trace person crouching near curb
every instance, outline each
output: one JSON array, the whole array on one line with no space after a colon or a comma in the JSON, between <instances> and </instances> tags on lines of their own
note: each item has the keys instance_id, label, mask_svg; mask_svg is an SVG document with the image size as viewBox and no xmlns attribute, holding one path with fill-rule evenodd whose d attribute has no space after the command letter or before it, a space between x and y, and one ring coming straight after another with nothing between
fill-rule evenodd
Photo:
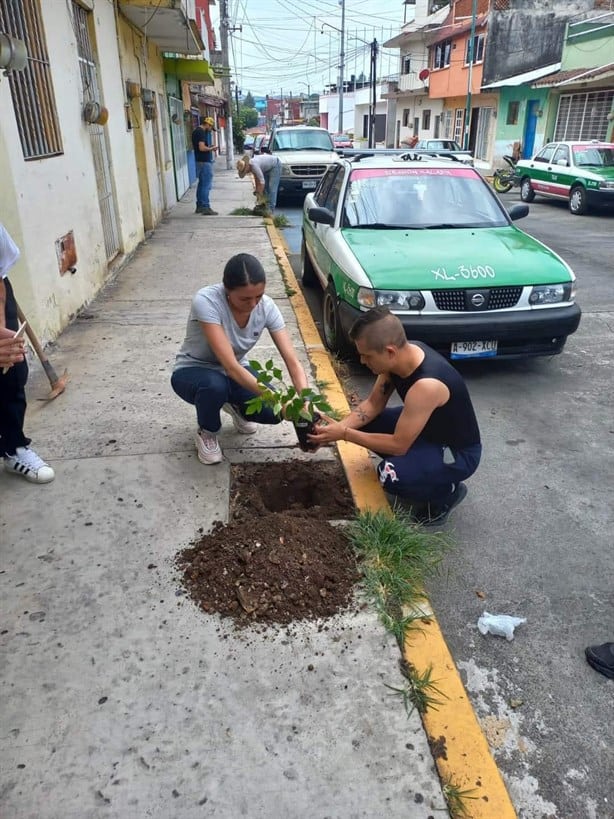
<instances>
[{"instance_id":1,"label":"person crouching near curb","mask_svg":"<svg viewBox=\"0 0 614 819\"><path fill-rule=\"evenodd\" d=\"M250 415L250 421L246 420L246 403L263 392L246 363L246 356L267 329L285 364L294 387L299 391L308 387L307 377L299 361L280 311L274 301L265 294L266 279L265 272L259 260L250 254L240 253L230 258L224 269L222 283L203 287L194 296L188 320L185 339L177 356L171 379L172 388L183 400L195 406L198 425L195 441L199 460L205 464L216 464L224 459L218 440L221 423L221 409L230 416L238 433L255 434L259 424L277 424L283 419L268 407Z\"/></svg>"},{"instance_id":2,"label":"person crouching near curb","mask_svg":"<svg viewBox=\"0 0 614 819\"><path fill-rule=\"evenodd\" d=\"M339 423L324 415L309 440L320 445L343 440L362 446L378 454L382 459L377 468L380 482L387 493L403 499L405 504L411 503L413 518L425 525L443 523L452 509L466 497L467 489L463 481L475 472L479 464L482 450L478 423L467 388L461 376L445 358L425 344L407 341L401 320L384 307L376 307L357 319L349 332L362 361L377 377L370 395ZM388 408L387 403L395 390L403 402L402 407Z\"/></svg>"},{"instance_id":3,"label":"person crouching near curb","mask_svg":"<svg viewBox=\"0 0 614 819\"><path fill-rule=\"evenodd\" d=\"M253 174L256 194L259 197L266 197L269 209L272 213L276 208L278 192L281 176L281 161L279 157L268 153L264 153L253 157L246 154L235 164L240 178L244 178L248 172Z\"/></svg>"},{"instance_id":4,"label":"person crouching near curb","mask_svg":"<svg viewBox=\"0 0 614 819\"><path fill-rule=\"evenodd\" d=\"M23 433L27 404L25 391L29 370L24 354L23 339L14 340L15 332L19 326L18 310L11 283L8 278L8 271L19 259L20 251L5 227L0 222L0 431L0 453L3 457L4 469L7 474L22 477L33 483L42 484L52 482L55 476L54 470L30 447L30 439Z\"/></svg>"}]
</instances>

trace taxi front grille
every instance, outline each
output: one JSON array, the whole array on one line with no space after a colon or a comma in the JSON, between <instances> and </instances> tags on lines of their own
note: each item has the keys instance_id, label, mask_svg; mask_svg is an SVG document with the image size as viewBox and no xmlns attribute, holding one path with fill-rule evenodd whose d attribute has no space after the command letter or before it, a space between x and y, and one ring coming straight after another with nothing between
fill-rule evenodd
<instances>
[{"instance_id":1,"label":"taxi front grille","mask_svg":"<svg viewBox=\"0 0 614 819\"><path fill-rule=\"evenodd\" d=\"M291 165L290 169L293 175L301 177L322 177L326 171L327 166L322 164L323 165Z\"/></svg>"},{"instance_id":2,"label":"taxi front grille","mask_svg":"<svg viewBox=\"0 0 614 819\"><path fill-rule=\"evenodd\" d=\"M522 291L522 286L509 286L492 288L436 290L432 291L434 301L438 310L445 311L480 311L504 309L514 307L519 301Z\"/></svg>"}]
</instances>

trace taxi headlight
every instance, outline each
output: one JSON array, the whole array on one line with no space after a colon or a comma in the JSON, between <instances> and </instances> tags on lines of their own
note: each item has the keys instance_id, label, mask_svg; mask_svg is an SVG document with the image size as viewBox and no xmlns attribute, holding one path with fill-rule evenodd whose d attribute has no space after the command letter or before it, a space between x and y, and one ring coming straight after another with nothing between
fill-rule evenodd
<instances>
[{"instance_id":1,"label":"taxi headlight","mask_svg":"<svg viewBox=\"0 0 614 819\"><path fill-rule=\"evenodd\" d=\"M362 287L358 289L357 300L360 305L368 309L378 306L386 306L393 310L422 310L425 305L425 301L420 291L406 291L374 290Z\"/></svg>"},{"instance_id":2,"label":"taxi headlight","mask_svg":"<svg viewBox=\"0 0 614 819\"><path fill-rule=\"evenodd\" d=\"M614 190L614 181L602 181L598 184L600 189L609 190Z\"/></svg>"},{"instance_id":3,"label":"taxi headlight","mask_svg":"<svg viewBox=\"0 0 614 819\"><path fill-rule=\"evenodd\" d=\"M542 285L533 287L529 296L529 302L532 306L536 306L550 304L572 301L575 295L575 282L569 282L560 284Z\"/></svg>"}]
</instances>

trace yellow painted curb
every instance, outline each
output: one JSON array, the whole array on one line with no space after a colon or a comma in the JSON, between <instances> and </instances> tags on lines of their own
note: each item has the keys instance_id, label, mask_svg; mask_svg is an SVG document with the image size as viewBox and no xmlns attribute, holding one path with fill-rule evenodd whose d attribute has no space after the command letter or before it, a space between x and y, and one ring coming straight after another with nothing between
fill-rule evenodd
<instances>
[{"instance_id":1,"label":"yellow painted curb","mask_svg":"<svg viewBox=\"0 0 614 819\"><path fill-rule=\"evenodd\" d=\"M478 721L444 637L434 615L430 615L422 624L421 632L407 633L404 645L404 658L420 673L432 667L432 679L443 695L437 709L430 708L421 717L442 783L451 783L461 791L470 791L470 798L463 800L466 819L516 819L517 815L503 780ZM349 405L328 353L323 345L286 254L286 245L270 219L266 225L271 244L291 294L289 298L314 371L315 380L333 408L343 413L349 412ZM340 457L357 509L361 511L369 510L390 509L368 454L364 448L340 440L337 445Z\"/></svg>"}]
</instances>

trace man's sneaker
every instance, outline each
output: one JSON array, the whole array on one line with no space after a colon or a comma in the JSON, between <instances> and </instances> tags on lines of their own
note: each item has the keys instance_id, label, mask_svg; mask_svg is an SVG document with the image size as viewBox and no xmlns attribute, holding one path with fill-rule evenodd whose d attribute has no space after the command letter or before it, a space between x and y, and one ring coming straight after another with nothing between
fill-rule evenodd
<instances>
[{"instance_id":1,"label":"man's sneaker","mask_svg":"<svg viewBox=\"0 0 614 819\"><path fill-rule=\"evenodd\" d=\"M258 429L258 424L247 420L240 415L232 405L228 404L224 404L222 408L232 419L234 425L237 432L247 435L254 434Z\"/></svg>"},{"instance_id":2,"label":"man's sneaker","mask_svg":"<svg viewBox=\"0 0 614 819\"><path fill-rule=\"evenodd\" d=\"M53 481L55 475L54 470L39 457L35 451L28 447L18 447L14 455L4 457L4 469L10 474L22 476L32 483L47 483Z\"/></svg>"},{"instance_id":3,"label":"man's sneaker","mask_svg":"<svg viewBox=\"0 0 614 819\"><path fill-rule=\"evenodd\" d=\"M214 211L211 207L204 207L199 210L199 214L206 215L218 215L218 212Z\"/></svg>"},{"instance_id":4,"label":"man's sneaker","mask_svg":"<svg viewBox=\"0 0 614 819\"><path fill-rule=\"evenodd\" d=\"M195 441L200 462L208 465L221 462L223 459L223 454L218 442L217 435L216 435L200 428L195 437Z\"/></svg>"},{"instance_id":5,"label":"man's sneaker","mask_svg":"<svg viewBox=\"0 0 614 819\"><path fill-rule=\"evenodd\" d=\"M443 525L446 521L451 511L463 501L467 494L467 488L465 484L461 482L456 485L456 487L446 502L442 504L427 503L425 510L422 513L415 516L417 521L425 526L439 525Z\"/></svg>"},{"instance_id":6,"label":"man's sneaker","mask_svg":"<svg viewBox=\"0 0 614 819\"><path fill-rule=\"evenodd\" d=\"M585 649L585 655L588 662L595 670L609 678L614 679L614 642L608 642L601 645L592 646Z\"/></svg>"},{"instance_id":7,"label":"man's sneaker","mask_svg":"<svg viewBox=\"0 0 614 819\"><path fill-rule=\"evenodd\" d=\"M199 214L203 213L205 209L204 206L197 206L195 210L195 214Z\"/></svg>"}]
</instances>

